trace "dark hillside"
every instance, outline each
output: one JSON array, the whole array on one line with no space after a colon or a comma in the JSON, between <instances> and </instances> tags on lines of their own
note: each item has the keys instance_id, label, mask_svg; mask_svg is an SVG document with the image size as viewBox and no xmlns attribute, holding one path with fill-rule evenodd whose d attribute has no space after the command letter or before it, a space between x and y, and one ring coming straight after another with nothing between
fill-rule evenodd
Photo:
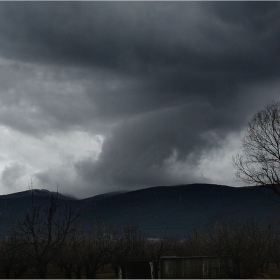
<instances>
[{"instance_id":1,"label":"dark hillside","mask_svg":"<svg viewBox=\"0 0 280 280\"><path fill-rule=\"evenodd\" d=\"M61 205L67 202L71 204L74 211L80 212L85 224L89 225L91 221L97 218L105 221L109 224L121 225L127 223L138 225L141 230L149 237L162 237L166 228L168 234L177 238L184 238L196 228L203 229L209 229L218 223L227 220L238 222L246 221L254 216L254 220L266 222L280 217L280 203L273 200L276 199L280 200L272 191L258 187L251 187L235 188L226 186L203 184L195 184L191 185L167 186L154 187L140 190L122 193L123 192L110 193L80 200L66 199L68 198L59 194L58 199ZM7 228L12 212L17 213L18 217L23 217L31 206L31 195L26 192L25 194L21 193L5 196L0 196L0 216L2 229ZM48 205L50 199L50 195L43 195L40 191L34 195L36 204Z\"/></svg>"},{"instance_id":2,"label":"dark hillside","mask_svg":"<svg viewBox=\"0 0 280 280\"><path fill-rule=\"evenodd\" d=\"M198 184L192 185L165 187L156 187L134 191L123 194L100 201L96 201L85 205L83 213L85 219L87 220L94 217L98 217L110 223L120 224L127 222L137 224L145 233L151 237L157 237L163 234L165 229L168 229L168 233L177 237L182 238L192 231L195 228L208 228L223 220L244 221L252 217L261 221L266 221L276 216L274 212L280 212L280 204L270 199L268 199L266 195L277 198L270 190L265 190L255 187L234 188L225 186Z\"/></svg>"}]
</instances>

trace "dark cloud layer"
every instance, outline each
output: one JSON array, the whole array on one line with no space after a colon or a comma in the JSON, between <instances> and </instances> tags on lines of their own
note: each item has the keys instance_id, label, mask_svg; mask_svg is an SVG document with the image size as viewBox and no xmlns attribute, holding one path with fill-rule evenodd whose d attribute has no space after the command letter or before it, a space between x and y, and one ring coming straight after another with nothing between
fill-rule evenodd
<instances>
[{"instance_id":1,"label":"dark cloud layer","mask_svg":"<svg viewBox=\"0 0 280 280\"><path fill-rule=\"evenodd\" d=\"M32 91L28 88L9 95L20 99L9 100L2 94L1 99L6 105L6 113L1 113L1 122L17 130L34 134L52 133L77 129L103 135L105 139L97 161L90 157L82 158L71 163L85 188L93 186L97 189L129 188L142 187L160 184L173 184L208 179L201 175L198 179L192 171L199 163L202 153L220 146L220 140L224 139L231 133L241 131L252 113L263 107L265 102L278 98L277 90L268 90L272 84L275 89L280 77L280 6L278 2L11 2L0 2L0 56L48 69L50 86L46 85L44 94L35 85ZM20 121L16 118L19 108L25 109L34 108ZM186 176L179 176L175 171L177 164L186 166ZM71 94L64 94L62 88L68 81L72 81ZM48 179L47 170L40 172ZM24 75L16 78L26 80ZM5 80L8 89L10 84ZM265 92L257 89L264 88Z\"/></svg>"}]
</instances>

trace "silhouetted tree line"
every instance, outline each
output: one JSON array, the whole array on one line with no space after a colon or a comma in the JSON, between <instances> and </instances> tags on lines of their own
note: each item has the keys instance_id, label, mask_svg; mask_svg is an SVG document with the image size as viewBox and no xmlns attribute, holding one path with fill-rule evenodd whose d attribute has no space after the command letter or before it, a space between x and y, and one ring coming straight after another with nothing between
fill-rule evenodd
<instances>
[{"instance_id":1,"label":"silhouetted tree line","mask_svg":"<svg viewBox=\"0 0 280 280\"><path fill-rule=\"evenodd\" d=\"M270 263L280 263L280 239L279 234L275 227L271 224L264 226L257 223L253 220L243 224L225 223L218 224L211 232L201 232L197 230L190 236L184 240L179 241L169 237L165 234L161 239L146 238L141 232L138 227L128 224L118 227L110 227L98 220L94 221L89 228L83 225L79 215L73 212L71 207L66 204L59 205L58 200L53 197L47 207L37 206L32 197L32 207L23 220L17 220L12 224L10 234L1 238L0 243L0 268L2 272L2 277L9 278L23 278L29 270L36 271L39 278L47 278L49 267L58 267L68 280L73 277L79 279L83 277L90 279L96 278L96 274L109 264L117 277L118 267L122 268L131 260L145 260L154 261L155 267L155 277L158 277L160 258L165 255L184 256L231 256L232 260L231 273L232 278L250 278L257 277L268 269Z\"/></svg>"},{"instance_id":2,"label":"silhouetted tree line","mask_svg":"<svg viewBox=\"0 0 280 280\"><path fill-rule=\"evenodd\" d=\"M187 240L177 243L178 248L177 255L185 255L196 256L200 255L213 256L217 256L221 257L226 256L230 256L231 262L229 274L232 278L259 278L261 275L269 270L269 264L275 263L279 269L280 259L280 236L276 226L273 226L270 222L266 226L258 224L254 219L242 224L238 224L229 222L224 222L216 226L212 232L203 232L195 231L193 235Z\"/></svg>"}]
</instances>

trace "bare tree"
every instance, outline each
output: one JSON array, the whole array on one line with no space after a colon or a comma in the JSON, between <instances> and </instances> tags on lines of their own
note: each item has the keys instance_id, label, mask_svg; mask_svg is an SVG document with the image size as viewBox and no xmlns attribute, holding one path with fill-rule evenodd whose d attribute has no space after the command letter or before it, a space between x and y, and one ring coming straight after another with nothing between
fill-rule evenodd
<instances>
[{"instance_id":1,"label":"bare tree","mask_svg":"<svg viewBox=\"0 0 280 280\"><path fill-rule=\"evenodd\" d=\"M12 274L12 278L22 278L23 274L28 270L29 266L29 261L28 256L27 256L22 252L18 250L19 246L20 245L19 240L15 234L9 234L11 235L5 237L1 237L0 242L0 267L3 271L6 279L7 279L11 278L11 274Z\"/></svg>"},{"instance_id":2,"label":"bare tree","mask_svg":"<svg viewBox=\"0 0 280 280\"><path fill-rule=\"evenodd\" d=\"M59 267L62 273L63 271L64 273L64 274L67 279L71 279L72 278L72 274L74 271L75 259L73 247L74 243L74 238L73 240L72 235L68 236L67 236L63 245L57 253L56 257L55 257L54 261Z\"/></svg>"},{"instance_id":3,"label":"bare tree","mask_svg":"<svg viewBox=\"0 0 280 280\"><path fill-rule=\"evenodd\" d=\"M280 196L280 190L277 185L280 185L280 102L272 102L267 105L264 110L257 112L250 121L245 135L242 141L242 154L239 154L233 157L233 165L236 170L236 176L244 182L249 184L260 185L265 185L274 190Z\"/></svg>"},{"instance_id":4,"label":"bare tree","mask_svg":"<svg viewBox=\"0 0 280 280\"><path fill-rule=\"evenodd\" d=\"M71 257L72 255L73 259L74 266L72 266L72 270L76 276L77 279L81 279L82 277L82 271L84 263L83 257L84 255L84 240L82 232L83 232L83 229L80 223L78 227L72 236Z\"/></svg>"},{"instance_id":5,"label":"bare tree","mask_svg":"<svg viewBox=\"0 0 280 280\"><path fill-rule=\"evenodd\" d=\"M230 275L234 278L250 278L259 277L268 267L267 263L275 261L275 256L272 257L273 247L277 246L278 240L274 238L276 237L276 232L270 223L265 226L254 221L254 218L244 223L240 224L229 222L224 222L216 226L213 232L210 232L205 235L198 234L195 239L200 239L206 253L212 255L224 258L228 275ZM230 256L228 260L223 257Z\"/></svg>"},{"instance_id":6,"label":"bare tree","mask_svg":"<svg viewBox=\"0 0 280 280\"><path fill-rule=\"evenodd\" d=\"M154 271L154 279L158 279L159 275L160 267L160 259L163 255L167 254L168 255L172 255L175 243L175 242L172 238L168 238L167 236L166 229L165 231L164 238L151 239L147 239L146 242L146 249L148 257L153 260L155 270Z\"/></svg>"},{"instance_id":7,"label":"bare tree","mask_svg":"<svg viewBox=\"0 0 280 280\"><path fill-rule=\"evenodd\" d=\"M26 216L23 222L19 221L18 226L13 228L14 233L17 237L17 241L20 243L19 250L28 257L31 262L31 264L37 271L40 278L46 278L48 266L61 248L65 241L67 235L74 230L74 223L79 215L73 213L72 208L67 204L65 204L65 208L59 211L60 206L56 198L52 197L49 206L43 209L41 205L37 206L34 201L33 194L32 196L32 206L30 211Z\"/></svg>"},{"instance_id":8,"label":"bare tree","mask_svg":"<svg viewBox=\"0 0 280 280\"><path fill-rule=\"evenodd\" d=\"M101 269L103 266L109 262L109 249L111 246L111 233L107 230L106 225L98 220L96 220L92 225L89 231L82 234L83 242L83 261L86 277L89 279L95 279L97 271Z\"/></svg>"},{"instance_id":9,"label":"bare tree","mask_svg":"<svg viewBox=\"0 0 280 280\"><path fill-rule=\"evenodd\" d=\"M139 260L146 259L147 255L146 254L146 240L141 232L138 228L138 226L130 225L125 224L122 229L122 230L118 232L117 236L115 238L115 243L113 247L112 254L112 263L120 267L122 271L123 278L127 277L126 276L125 265L131 260Z\"/></svg>"}]
</instances>

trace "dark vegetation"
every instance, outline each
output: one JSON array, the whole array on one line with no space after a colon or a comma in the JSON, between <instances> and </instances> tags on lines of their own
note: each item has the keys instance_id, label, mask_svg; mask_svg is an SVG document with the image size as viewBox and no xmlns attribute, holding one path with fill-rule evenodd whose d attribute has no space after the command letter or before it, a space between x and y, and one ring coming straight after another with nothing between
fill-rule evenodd
<instances>
[{"instance_id":1,"label":"dark vegetation","mask_svg":"<svg viewBox=\"0 0 280 280\"><path fill-rule=\"evenodd\" d=\"M43 201L32 192L29 198L29 206L22 216L14 211L9 230L2 234L0 244L0 274L2 278L86 278L90 279L97 278L117 278L117 267L124 267L129 260L149 260L155 262L159 271L159 258L164 255L185 256L231 256L233 260L233 266L231 270L232 278L274 277L270 273L272 264L279 267L280 259L280 238L277 223L273 222L259 222L254 218L242 222L238 221L216 221L211 229L202 228L195 230L190 234L186 234L184 239L175 238L169 229L162 229L161 235L156 238L151 238L141 231L139 226L130 222L119 225L110 225L99 219L93 219L90 225L83 220L80 212L72 209L72 200L60 200L58 194L52 194L48 199Z\"/></svg>"}]
</instances>

